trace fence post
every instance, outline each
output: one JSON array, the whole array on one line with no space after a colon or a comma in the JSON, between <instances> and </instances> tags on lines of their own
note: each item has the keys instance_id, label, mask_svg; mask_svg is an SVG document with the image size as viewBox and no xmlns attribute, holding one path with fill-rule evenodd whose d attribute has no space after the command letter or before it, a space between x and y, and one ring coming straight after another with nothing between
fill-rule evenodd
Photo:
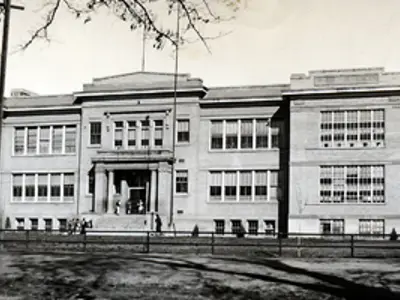
<instances>
[{"instance_id":1,"label":"fence post","mask_svg":"<svg viewBox=\"0 0 400 300\"><path fill-rule=\"evenodd\" d=\"M297 239L297 257L300 258L301 256L301 249L302 251L301 246L301 236L298 236Z\"/></svg>"},{"instance_id":2,"label":"fence post","mask_svg":"<svg viewBox=\"0 0 400 300\"><path fill-rule=\"evenodd\" d=\"M214 238L215 240L214 232L212 232L211 241L211 254L213 255L215 250L214 247L214 241L215 243Z\"/></svg>"},{"instance_id":3,"label":"fence post","mask_svg":"<svg viewBox=\"0 0 400 300\"><path fill-rule=\"evenodd\" d=\"M350 244L351 248L351 257L354 258L354 236L355 235L351 234L351 240L350 242L351 246Z\"/></svg>"},{"instance_id":4,"label":"fence post","mask_svg":"<svg viewBox=\"0 0 400 300\"><path fill-rule=\"evenodd\" d=\"M279 256L282 256L282 239L281 234L279 231L277 235L278 236L279 252Z\"/></svg>"},{"instance_id":5,"label":"fence post","mask_svg":"<svg viewBox=\"0 0 400 300\"><path fill-rule=\"evenodd\" d=\"M25 233L26 233L25 236L26 249L30 248L29 247L29 230L26 230Z\"/></svg>"},{"instance_id":6,"label":"fence post","mask_svg":"<svg viewBox=\"0 0 400 300\"><path fill-rule=\"evenodd\" d=\"M87 244L86 242L87 238L87 234L85 230L83 238L83 251L86 252L86 248Z\"/></svg>"},{"instance_id":7,"label":"fence post","mask_svg":"<svg viewBox=\"0 0 400 300\"><path fill-rule=\"evenodd\" d=\"M146 253L150 253L150 233L151 232L147 231L146 240Z\"/></svg>"}]
</instances>

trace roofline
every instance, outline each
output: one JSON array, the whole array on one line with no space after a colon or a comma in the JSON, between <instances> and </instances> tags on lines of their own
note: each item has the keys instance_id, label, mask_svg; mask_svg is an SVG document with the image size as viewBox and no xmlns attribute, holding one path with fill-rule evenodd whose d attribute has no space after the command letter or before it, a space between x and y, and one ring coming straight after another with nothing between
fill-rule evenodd
<instances>
[{"instance_id":1,"label":"roofline","mask_svg":"<svg viewBox=\"0 0 400 300\"><path fill-rule=\"evenodd\" d=\"M141 71L138 71L134 72L130 72L119 74L111 75L103 77L98 77L92 78L92 82L96 82L103 80L112 79L125 76L137 74L150 74L165 75L169 75L173 76L175 75L174 73L160 72L151 72ZM189 77L192 75L189 73L177 73L177 76L180 77Z\"/></svg>"},{"instance_id":2,"label":"roofline","mask_svg":"<svg viewBox=\"0 0 400 300\"><path fill-rule=\"evenodd\" d=\"M72 94L76 97L74 98L83 97L92 97L96 96L113 95L121 95L142 94L153 94L170 93L176 91L172 88L167 88L169 89L157 89L149 90L151 89L135 90L128 90L120 91L122 90L110 91L96 91L84 92L86 91L76 92ZM207 88L203 86L204 87L185 88L179 89L178 87L177 92L188 92L199 91L207 93L208 89Z\"/></svg>"},{"instance_id":3,"label":"roofline","mask_svg":"<svg viewBox=\"0 0 400 300\"><path fill-rule=\"evenodd\" d=\"M344 94L357 93L380 92L400 92L400 86L382 86L380 87L357 87L353 88L349 87L343 88L321 89L312 89L294 90L290 90L282 91L282 96L290 96L321 95L325 95Z\"/></svg>"},{"instance_id":4,"label":"roofline","mask_svg":"<svg viewBox=\"0 0 400 300\"><path fill-rule=\"evenodd\" d=\"M225 86L215 86L209 87L210 92L211 90L228 89L232 89L251 88L264 88L283 87L290 87L290 84L273 84L269 85L243 85Z\"/></svg>"},{"instance_id":5,"label":"roofline","mask_svg":"<svg viewBox=\"0 0 400 300\"><path fill-rule=\"evenodd\" d=\"M18 112L29 111L36 110L34 111L41 110L45 111L54 110L64 110L77 109L81 109L81 105L73 105L69 106L56 106L38 107L16 107L18 108L11 107L13 108L8 107L4 107L4 110L8 112Z\"/></svg>"},{"instance_id":6,"label":"roofline","mask_svg":"<svg viewBox=\"0 0 400 300\"><path fill-rule=\"evenodd\" d=\"M201 105L202 104L213 103L228 103L233 101L231 100L239 100L242 102L252 102L269 101L274 102L278 101L282 101L282 97L279 95L280 96L267 97L269 96L263 97L237 97L217 98L204 98L200 100Z\"/></svg>"}]
</instances>

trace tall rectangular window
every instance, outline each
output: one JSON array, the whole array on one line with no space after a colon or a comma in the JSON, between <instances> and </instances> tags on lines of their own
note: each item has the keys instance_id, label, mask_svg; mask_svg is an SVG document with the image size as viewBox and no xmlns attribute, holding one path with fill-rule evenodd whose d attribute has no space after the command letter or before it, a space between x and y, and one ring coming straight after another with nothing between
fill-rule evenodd
<instances>
[{"instance_id":1,"label":"tall rectangular window","mask_svg":"<svg viewBox=\"0 0 400 300\"><path fill-rule=\"evenodd\" d=\"M225 220L214 220L215 226L215 233L218 234L223 235L225 232Z\"/></svg>"},{"instance_id":2,"label":"tall rectangular window","mask_svg":"<svg viewBox=\"0 0 400 300\"><path fill-rule=\"evenodd\" d=\"M75 181L74 174L72 173L65 173L64 176L63 191L64 201L73 201L74 197L74 185Z\"/></svg>"},{"instance_id":3,"label":"tall rectangular window","mask_svg":"<svg viewBox=\"0 0 400 300\"><path fill-rule=\"evenodd\" d=\"M179 119L181 120L177 120L177 142L180 143L186 143L190 142L190 121L187 119Z\"/></svg>"},{"instance_id":4,"label":"tall rectangular window","mask_svg":"<svg viewBox=\"0 0 400 300\"><path fill-rule=\"evenodd\" d=\"M258 220L248 220L248 233L251 235L257 235L258 233L259 224Z\"/></svg>"},{"instance_id":5,"label":"tall rectangular window","mask_svg":"<svg viewBox=\"0 0 400 300\"><path fill-rule=\"evenodd\" d=\"M225 201L236 201L237 193L237 175L236 171L226 171L224 175L225 182L224 183L225 197Z\"/></svg>"},{"instance_id":6,"label":"tall rectangular window","mask_svg":"<svg viewBox=\"0 0 400 300\"><path fill-rule=\"evenodd\" d=\"M25 201L34 201L35 199L35 174L26 174L25 177Z\"/></svg>"},{"instance_id":7,"label":"tall rectangular window","mask_svg":"<svg viewBox=\"0 0 400 300\"><path fill-rule=\"evenodd\" d=\"M344 234L344 220L342 219L320 219L320 232L323 234Z\"/></svg>"},{"instance_id":8,"label":"tall rectangular window","mask_svg":"<svg viewBox=\"0 0 400 300\"><path fill-rule=\"evenodd\" d=\"M101 144L102 126L101 122L91 122L90 125L90 145L99 145Z\"/></svg>"},{"instance_id":9,"label":"tall rectangular window","mask_svg":"<svg viewBox=\"0 0 400 300\"><path fill-rule=\"evenodd\" d=\"M163 143L163 120L155 120L154 123L155 126L154 131L154 146L157 147L162 147Z\"/></svg>"},{"instance_id":10,"label":"tall rectangular window","mask_svg":"<svg viewBox=\"0 0 400 300\"><path fill-rule=\"evenodd\" d=\"M136 146L136 121L128 121L128 144L128 148L135 148Z\"/></svg>"},{"instance_id":11,"label":"tall rectangular window","mask_svg":"<svg viewBox=\"0 0 400 300\"><path fill-rule=\"evenodd\" d=\"M211 171L213 172L210 172L210 201L221 201L222 199L222 172L215 171Z\"/></svg>"},{"instance_id":12,"label":"tall rectangular window","mask_svg":"<svg viewBox=\"0 0 400 300\"><path fill-rule=\"evenodd\" d=\"M48 174L38 174L38 201L47 201L48 199Z\"/></svg>"},{"instance_id":13,"label":"tall rectangular window","mask_svg":"<svg viewBox=\"0 0 400 300\"><path fill-rule=\"evenodd\" d=\"M67 125L65 128L65 153L75 153L76 149L76 134L77 128L76 130L76 125Z\"/></svg>"},{"instance_id":14,"label":"tall rectangular window","mask_svg":"<svg viewBox=\"0 0 400 300\"><path fill-rule=\"evenodd\" d=\"M44 127L40 127L40 132L39 149L39 153L42 154L48 154L50 150L50 126L42 126Z\"/></svg>"},{"instance_id":15,"label":"tall rectangular window","mask_svg":"<svg viewBox=\"0 0 400 300\"><path fill-rule=\"evenodd\" d=\"M325 111L321 112L321 127L320 138L322 147L379 147L384 145L385 135L385 126L384 109L374 109L372 110L351 110Z\"/></svg>"},{"instance_id":16,"label":"tall rectangular window","mask_svg":"<svg viewBox=\"0 0 400 300\"><path fill-rule=\"evenodd\" d=\"M63 141L63 126L53 126L52 137L52 153L56 154L58 153L62 153Z\"/></svg>"},{"instance_id":17,"label":"tall rectangular window","mask_svg":"<svg viewBox=\"0 0 400 300\"><path fill-rule=\"evenodd\" d=\"M61 199L61 174L57 174L55 173L50 175L50 193L51 201L60 201Z\"/></svg>"},{"instance_id":18,"label":"tall rectangular window","mask_svg":"<svg viewBox=\"0 0 400 300\"><path fill-rule=\"evenodd\" d=\"M13 201L18 202L22 201L23 193L23 175L21 174L14 174L12 178L13 178L12 183L13 181Z\"/></svg>"},{"instance_id":19,"label":"tall rectangular window","mask_svg":"<svg viewBox=\"0 0 400 300\"><path fill-rule=\"evenodd\" d=\"M32 218L30 219L31 225L31 230L35 231L38 230L38 219L36 218Z\"/></svg>"},{"instance_id":20,"label":"tall rectangular window","mask_svg":"<svg viewBox=\"0 0 400 300\"><path fill-rule=\"evenodd\" d=\"M255 174L255 200L258 201L266 201L268 198L267 192L268 188L268 172L266 171L256 171Z\"/></svg>"},{"instance_id":21,"label":"tall rectangular window","mask_svg":"<svg viewBox=\"0 0 400 300\"><path fill-rule=\"evenodd\" d=\"M240 195L239 200L242 201L251 201L252 197L252 172L250 171L243 171L238 174L240 174L240 178L239 182L240 186Z\"/></svg>"},{"instance_id":22,"label":"tall rectangular window","mask_svg":"<svg viewBox=\"0 0 400 300\"><path fill-rule=\"evenodd\" d=\"M45 225L45 231L52 231L53 227L53 220L49 218L45 218L47 219L44 219Z\"/></svg>"},{"instance_id":23,"label":"tall rectangular window","mask_svg":"<svg viewBox=\"0 0 400 300\"><path fill-rule=\"evenodd\" d=\"M270 133L271 131L271 148L279 148L282 146L283 138L282 132L283 128L283 120L279 119L272 119L271 122Z\"/></svg>"},{"instance_id":24,"label":"tall rectangular window","mask_svg":"<svg viewBox=\"0 0 400 300\"><path fill-rule=\"evenodd\" d=\"M24 154L25 150L25 128L23 127L16 127L14 133L14 153L17 154Z\"/></svg>"},{"instance_id":25,"label":"tall rectangular window","mask_svg":"<svg viewBox=\"0 0 400 300\"><path fill-rule=\"evenodd\" d=\"M114 122L114 147L122 147L123 145L123 127L124 129L123 122L121 121L116 121L118 122Z\"/></svg>"},{"instance_id":26,"label":"tall rectangular window","mask_svg":"<svg viewBox=\"0 0 400 300\"><path fill-rule=\"evenodd\" d=\"M270 188L270 200L278 200L279 194L279 178L280 172L277 170L271 170L270 173L270 178L269 182Z\"/></svg>"},{"instance_id":27,"label":"tall rectangular window","mask_svg":"<svg viewBox=\"0 0 400 300\"><path fill-rule=\"evenodd\" d=\"M211 121L211 149L223 149L223 121Z\"/></svg>"},{"instance_id":28,"label":"tall rectangular window","mask_svg":"<svg viewBox=\"0 0 400 300\"><path fill-rule=\"evenodd\" d=\"M238 147L238 121L236 120L228 120L227 119L226 124L225 144L226 149L237 149Z\"/></svg>"},{"instance_id":29,"label":"tall rectangular window","mask_svg":"<svg viewBox=\"0 0 400 300\"><path fill-rule=\"evenodd\" d=\"M320 167L320 203L385 203L384 181L384 165L363 165L361 166L351 165L349 166L324 166Z\"/></svg>"},{"instance_id":30,"label":"tall rectangular window","mask_svg":"<svg viewBox=\"0 0 400 300\"><path fill-rule=\"evenodd\" d=\"M252 119L246 120L241 120L241 149L252 149L253 147L253 121Z\"/></svg>"},{"instance_id":31,"label":"tall rectangular window","mask_svg":"<svg viewBox=\"0 0 400 300\"><path fill-rule=\"evenodd\" d=\"M142 123L141 132L142 136L141 137L141 144L142 148L147 148L149 147L150 137L150 127L149 120L144 120L140 122Z\"/></svg>"},{"instance_id":32,"label":"tall rectangular window","mask_svg":"<svg viewBox=\"0 0 400 300\"><path fill-rule=\"evenodd\" d=\"M256 120L256 148L268 148L269 142L269 120L267 119L262 119L260 120Z\"/></svg>"},{"instance_id":33,"label":"tall rectangular window","mask_svg":"<svg viewBox=\"0 0 400 300\"><path fill-rule=\"evenodd\" d=\"M240 233L242 228L242 224L241 220L231 220L231 232L234 234Z\"/></svg>"},{"instance_id":34,"label":"tall rectangular window","mask_svg":"<svg viewBox=\"0 0 400 300\"><path fill-rule=\"evenodd\" d=\"M28 154L36 154L37 150L37 131L38 131L37 127L28 127L27 131L27 150Z\"/></svg>"},{"instance_id":35,"label":"tall rectangular window","mask_svg":"<svg viewBox=\"0 0 400 300\"><path fill-rule=\"evenodd\" d=\"M186 170L177 170L176 173L176 193L188 193L188 171Z\"/></svg>"}]
</instances>

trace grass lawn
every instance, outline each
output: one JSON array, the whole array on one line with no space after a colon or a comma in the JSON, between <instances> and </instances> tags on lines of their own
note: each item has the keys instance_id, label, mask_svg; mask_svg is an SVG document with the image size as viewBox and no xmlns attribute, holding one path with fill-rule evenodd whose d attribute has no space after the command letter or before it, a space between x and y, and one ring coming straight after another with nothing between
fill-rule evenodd
<instances>
[{"instance_id":1,"label":"grass lawn","mask_svg":"<svg viewBox=\"0 0 400 300\"><path fill-rule=\"evenodd\" d=\"M305 299L309 300L320 299L377 299L400 299L400 260L389 259L381 260L339 259L282 259L246 257L217 256L135 254L115 256L81 254L67 255L43 255L2 253L0 257L0 299L113 299L117 300L132 299L191 299L195 300L206 299L244 300L251 299Z\"/></svg>"}]
</instances>

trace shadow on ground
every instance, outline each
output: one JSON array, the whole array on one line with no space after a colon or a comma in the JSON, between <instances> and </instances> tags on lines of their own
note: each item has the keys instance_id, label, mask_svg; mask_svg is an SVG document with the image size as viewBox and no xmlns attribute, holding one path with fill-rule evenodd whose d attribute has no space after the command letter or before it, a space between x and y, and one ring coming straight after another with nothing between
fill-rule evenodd
<instances>
[{"instance_id":1,"label":"shadow on ground","mask_svg":"<svg viewBox=\"0 0 400 300\"><path fill-rule=\"evenodd\" d=\"M9 267L16 271L0 276L0 285L8 296L19 296L23 299L111 299L117 300L132 299L230 299L236 300L253 299L348 299L379 300L400 299L400 293L392 291L388 288L371 286L330 274L329 270L323 273L292 266L278 259L248 259L233 257L187 257L156 255L133 255L128 257L94 256L49 256L21 255L14 256ZM164 286L159 278L175 276L179 274L182 281ZM258 287L232 286L228 282L239 279L249 283L258 282ZM121 273L126 280L120 282L109 278ZM191 282L185 282L189 271L196 274ZM130 283L126 274L136 275ZM152 276L159 279L151 282Z\"/></svg>"}]
</instances>

